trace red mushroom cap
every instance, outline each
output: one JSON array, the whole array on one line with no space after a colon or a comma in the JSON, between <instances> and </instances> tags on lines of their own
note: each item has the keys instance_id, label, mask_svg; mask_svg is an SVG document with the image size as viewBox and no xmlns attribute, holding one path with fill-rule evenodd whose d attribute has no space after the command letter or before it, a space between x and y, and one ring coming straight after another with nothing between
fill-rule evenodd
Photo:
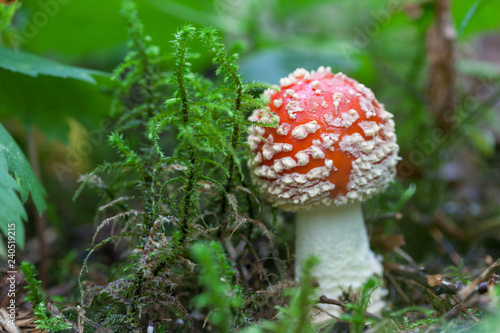
<instances>
[{"instance_id":1,"label":"red mushroom cap","mask_svg":"<svg viewBox=\"0 0 500 333\"><path fill-rule=\"evenodd\" d=\"M314 207L349 204L363 201L384 189L395 175L395 167L399 159L393 115L385 110L383 104L379 103L370 89L341 73L333 74L330 68L321 67L316 71L309 72L302 68L297 69L287 77L280 80L281 90L267 90L264 95L270 99L267 108L255 110L249 120L266 124L276 118L279 124L277 128L254 126L249 127L248 144L255 155L249 162L252 177L263 193L274 206L287 210L294 211L306 210Z\"/></svg>"}]
</instances>

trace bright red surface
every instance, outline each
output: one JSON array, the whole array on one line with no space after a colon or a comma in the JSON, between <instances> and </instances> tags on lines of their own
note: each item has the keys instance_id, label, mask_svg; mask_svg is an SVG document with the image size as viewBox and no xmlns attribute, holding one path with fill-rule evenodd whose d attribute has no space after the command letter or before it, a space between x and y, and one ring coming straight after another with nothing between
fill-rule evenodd
<instances>
[{"instance_id":1,"label":"bright red surface","mask_svg":"<svg viewBox=\"0 0 500 333\"><path fill-rule=\"evenodd\" d=\"M325 154L325 158L333 160L333 165L339 170L331 172L328 180L335 185L335 189L329 193L331 198L348 193L347 186L352 169L352 163L356 158L340 150L339 143L344 135L358 133L362 135L366 141L373 138L365 136L363 130L359 127L359 123L364 120L375 121L379 124L383 122L380 117L379 106L376 101L371 101L377 115L366 118L365 111L361 110L359 96L349 94L351 88L357 93L364 94L355 87L360 84L352 79L328 73L315 73L311 81L305 81L301 78L297 83L284 88L272 95L269 105L270 109L280 117L280 124L284 122L291 124L290 130L286 136L277 135L277 128L266 128L265 139L272 133L275 143L288 143L293 145L293 150L289 152L281 152L274 155L273 159L269 160L264 159L261 164L272 167L274 159L278 159L288 156L295 158L296 153L312 146L312 140L321 140L321 133L336 133L340 134L339 140L333 145L334 151L322 148ZM349 128L329 126L325 120L324 115L329 113L336 117L340 117L342 113L349 111L351 109L356 109L360 117ZM322 127L314 134L310 134L305 138L300 140L293 137L292 132L296 126L310 122L315 120ZM300 97L300 102L304 111L296 112L296 119L290 119L286 105L295 99L291 96L286 98L285 93L287 89L293 89ZM313 168L325 165L325 159L314 159L310 156L309 164L302 166L297 166L290 170L284 170L283 175L297 172L305 174ZM336 91L342 93L344 97L340 100L338 108L333 107L333 95ZM277 109L274 105L274 100L282 98L283 102ZM318 79L319 85L313 89L310 83ZM327 103L327 108L321 107L322 97ZM265 142L261 142L257 151L261 150ZM322 90L318 96L315 92L316 88Z\"/></svg>"}]
</instances>

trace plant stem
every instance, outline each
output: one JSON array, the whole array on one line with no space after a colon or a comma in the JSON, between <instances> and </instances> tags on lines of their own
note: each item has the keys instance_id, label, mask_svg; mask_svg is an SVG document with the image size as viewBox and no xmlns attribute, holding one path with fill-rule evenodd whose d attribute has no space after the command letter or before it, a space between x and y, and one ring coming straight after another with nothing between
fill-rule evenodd
<instances>
[{"instance_id":1,"label":"plant stem","mask_svg":"<svg viewBox=\"0 0 500 333\"><path fill-rule=\"evenodd\" d=\"M184 80L183 67L185 63L186 53L186 31L184 31L184 36L179 37L179 44L177 48L177 65L175 71L175 75L177 80L179 95L180 93L182 119L185 125L189 125L190 118L189 117L189 106L188 95ZM181 222L181 244L185 240L187 235L190 212L192 207L192 192L195 186L196 157L193 146L189 142L187 147L189 164L188 169L188 182L184 194L184 205L183 216Z\"/></svg>"},{"instance_id":2,"label":"plant stem","mask_svg":"<svg viewBox=\"0 0 500 333\"><path fill-rule=\"evenodd\" d=\"M184 208L183 217L181 221L181 244L185 240L188 230L188 225L191 207L192 205L191 199L192 195L191 194L194 188L195 172L194 168L196 160L195 159L194 152L191 146L189 148L189 159L190 163L189 168L189 174L188 183L184 193Z\"/></svg>"},{"instance_id":3,"label":"plant stem","mask_svg":"<svg viewBox=\"0 0 500 333\"><path fill-rule=\"evenodd\" d=\"M236 75L233 78L237 86L237 96L235 102L235 111L233 121L234 124L231 141L231 146L234 153L237 151L238 146L239 132L240 134L239 118L241 110L241 101L242 89L240 77ZM230 193L233 185L233 181L235 164L235 158L233 153L230 156L229 168L228 169L229 175L225 187L225 193ZM225 216L227 209L227 197L224 197L221 203L221 216ZM219 234L221 241L223 240L227 226L227 225L224 219Z\"/></svg>"},{"instance_id":4,"label":"plant stem","mask_svg":"<svg viewBox=\"0 0 500 333\"><path fill-rule=\"evenodd\" d=\"M139 31L138 23L128 19L129 30L132 36L134 45L139 54L139 59L142 66L142 72L144 76L144 91L145 89L144 102L146 105L146 112L144 115L144 119L145 123L155 115L154 98L154 92L152 82L153 73L151 71L148 56L146 52L146 47ZM154 157L152 151L153 142L149 138L146 131L144 131L147 143L147 151L143 156L146 162L144 168L143 176L144 184L143 193L145 193L144 202L144 207L146 214L145 235L147 235L155 220L155 215L153 207L154 203L153 186L153 179L152 175L153 171L152 165Z\"/></svg>"},{"instance_id":5,"label":"plant stem","mask_svg":"<svg viewBox=\"0 0 500 333\"><path fill-rule=\"evenodd\" d=\"M48 272L47 255L46 246L44 238L44 234L46 226L46 217L44 212L40 217L37 211L36 207L34 207L34 213L35 225L39 250L40 260L40 278L42 287L46 286L48 281ZM28 144L29 158L34 172L40 183L42 183L38 152L35 135L35 129L33 128L28 134Z\"/></svg>"}]
</instances>

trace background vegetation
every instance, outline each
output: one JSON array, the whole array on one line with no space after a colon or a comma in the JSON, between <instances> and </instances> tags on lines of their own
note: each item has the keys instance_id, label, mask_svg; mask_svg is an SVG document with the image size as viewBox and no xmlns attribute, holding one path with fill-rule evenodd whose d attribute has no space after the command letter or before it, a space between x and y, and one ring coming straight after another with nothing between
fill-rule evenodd
<instances>
[{"instance_id":1,"label":"background vegetation","mask_svg":"<svg viewBox=\"0 0 500 333\"><path fill-rule=\"evenodd\" d=\"M9 223L16 224L16 265L25 260L37 266L24 264L22 270L30 289L25 292L20 272L18 278L18 326L25 331L40 329L77 331L145 331L151 320L157 332L229 331L260 332L341 332L492 331L498 326L495 260L500 257L500 84L500 0L452 1L365 0L361 1L157 0L131 1L22 0L0 3L0 122L0 231L7 237ZM293 215L269 208L250 184L246 168L245 132L248 114L262 102L257 97L268 84L274 84L297 67L313 69L321 65L331 66L334 72L341 71L367 85L395 117L401 159L397 180L388 191L364 205L373 249L385 258L385 283L389 289L389 309L379 318L365 313L366 297L348 304L344 320L314 328L304 315L314 303L311 280L306 273L300 287L293 282ZM8 285L2 273L0 284L0 306L6 306ZM479 288L465 296L457 291L474 280ZM8 259L8 236L1 245L2 263Z\"/></svg>"}]
</instances>

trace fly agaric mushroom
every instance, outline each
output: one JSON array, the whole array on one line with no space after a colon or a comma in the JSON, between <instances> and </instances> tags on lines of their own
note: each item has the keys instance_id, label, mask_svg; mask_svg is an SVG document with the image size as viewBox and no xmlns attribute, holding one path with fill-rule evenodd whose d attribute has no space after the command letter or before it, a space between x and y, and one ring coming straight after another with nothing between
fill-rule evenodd
<instances>
[{"instance_id":1,"label":"fly agaric mushroom","mask_svg":"<svg viewBox=\"0 0 500 333\"><path fill-rule=\"evenodd\" d=\"M319 293L335 299L341 298L344 292L355 291L374 275L382 275L384 269L371 250L363 219L361 203L386 188L395 175L395 167L399 159L393 117L375 97L370 89L341 73L333 74L330 68L319 67L317 71L307 71L300 67L287 77L280 80L280 91L268 90L263 94L270 100L267 107L255 110L249 120L260 123L278 122L277 128L257 126L251 126L249 130L248 143L255 156L249 161L252 177L264 196L275 206L284 210L296 212L296 278L300 274L302 263L311 255L317 255L321 262L312 273L319 284ZM372 295L368 311L376 313L384 306L383 297L385 290L377 289ZM318 321L331 318L325 312L336 315L341 313L339 306L319 304L323 311L314 318Z\"/></svg>"}]
</instances>

